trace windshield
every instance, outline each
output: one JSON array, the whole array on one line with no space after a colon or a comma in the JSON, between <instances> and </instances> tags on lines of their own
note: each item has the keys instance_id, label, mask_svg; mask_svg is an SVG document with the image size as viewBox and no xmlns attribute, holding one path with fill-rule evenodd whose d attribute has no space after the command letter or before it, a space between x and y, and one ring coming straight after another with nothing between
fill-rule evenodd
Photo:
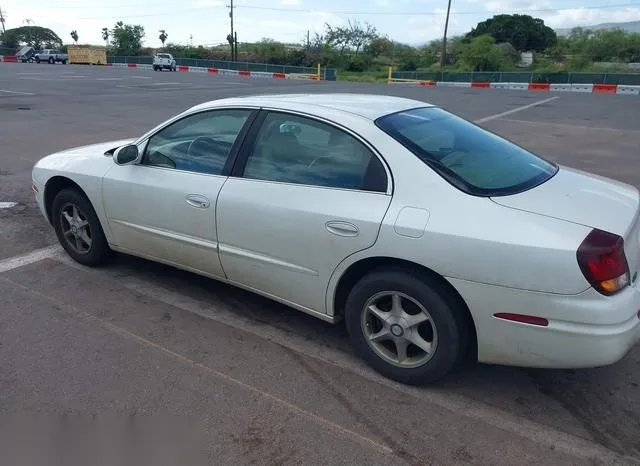
<instances>
[{"instance_id":1,"label":"windshield","mask_svg":"<svg viewBox=\"0 0 640 466\"><path fill-rule=\"evenodd\" d=\"M557 166L494 134L439 108L425 107L387 115L376 120L377 126L406 147L453 185L470 194L482 196L494 196L515 194L532 188L548 180L557 172Z\"/></svg>"},{"instance_id":2,"label":"windshield","mask_svg":"<svg viewBox=\"0 0 640 466\"><path fill-rule=\"evenodd\" d=\"M167 54L158 54L157 57L159 58L166 59L164 58L168 59L172 57L171 56Z\"/></svg>"}]
</instances>

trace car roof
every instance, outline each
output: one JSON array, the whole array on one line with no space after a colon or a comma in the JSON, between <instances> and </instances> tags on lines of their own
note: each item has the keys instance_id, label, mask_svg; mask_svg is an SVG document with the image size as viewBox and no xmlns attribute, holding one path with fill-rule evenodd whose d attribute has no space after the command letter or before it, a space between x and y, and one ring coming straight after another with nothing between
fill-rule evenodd
<instances>
[{"instance_id":1,"label":"car roof","mask_svg":"<svg viewBox=\"0 0 640 466\"><path fill-rule=\"evenodd\" d=\"M246 105L272 107L288 110L301 110L309 113L310 107L316 107L354 114L370 120L374 120L385 115L419 107L431 107L435 105L416 100L386 95L347 93L312 93L308 94L276 94L256 95L219 99L203 103L192 108L192 110L201 110L229 105Z\"/></svg>"}]
</instances>

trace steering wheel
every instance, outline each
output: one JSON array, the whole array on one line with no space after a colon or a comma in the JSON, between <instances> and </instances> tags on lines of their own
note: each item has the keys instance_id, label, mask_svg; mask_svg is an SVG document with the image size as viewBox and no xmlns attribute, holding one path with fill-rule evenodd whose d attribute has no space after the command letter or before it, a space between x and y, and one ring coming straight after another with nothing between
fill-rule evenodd
<instances>
[{"instance_id":1,"label":"steering wheel","mask_svg":"<svg viewBox=\"0 0 640 466\"><path fill-rule=\"evenodd\" d=\"M213 146L217 146L217 144L216 140L211 137L207 136L197 136L189 145L187 151L187 155L191 155L191 151L193 146L198 143L202 144L203 143ZM193 155L198 156L198 153Z\"/></svg>"}]
</instances>

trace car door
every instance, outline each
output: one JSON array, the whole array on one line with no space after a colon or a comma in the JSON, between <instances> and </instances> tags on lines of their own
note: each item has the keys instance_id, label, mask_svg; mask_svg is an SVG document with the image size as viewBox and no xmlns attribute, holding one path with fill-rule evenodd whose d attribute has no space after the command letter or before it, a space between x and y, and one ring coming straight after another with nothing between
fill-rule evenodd
<instances>
[{"instance_id":1,"label":"car door","mask_svg":"<svg viewBox=\"0 0 640 466\"><path fill-rule=\"evenodd\" d=\"M216 277L224 277L219 260L215 209L219 192L227 178L228 166L238 147L254 111L247 109L220 109L191 114L159 130L145 141L140 163L113 167L103 179L103 202L115 245L118 249Z\"/></svg>"},{"instance_id":2,"label":"car door","mask_svg":"<svg viewBox=\"0 0 640 466\"><path fill-rule=\"evenodd\" d=\"M328 282L337 265L348 256L373 245L391 199L388 173L383 163L373 151L359 139L328 122L290 113L267 112L258 130L252 129L253 136L244 147L233 176L228 179L220 193L217 212L221 263L229 280L309 311L326 313L325 299Z\"/></svg>"}]
</instances>

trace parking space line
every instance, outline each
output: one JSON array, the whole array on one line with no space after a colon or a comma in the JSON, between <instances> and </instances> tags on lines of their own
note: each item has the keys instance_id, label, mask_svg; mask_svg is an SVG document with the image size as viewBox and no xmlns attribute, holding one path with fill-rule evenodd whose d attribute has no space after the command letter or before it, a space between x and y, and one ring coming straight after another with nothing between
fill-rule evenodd
<instances>
[{"instance_id":1,"label":"parking space line","mask_svg":"<svg viewBox=\"0 0 640 466\"><path fill-rule=\"evenodd\" d=\"M97 324L127 340L135 342L141 346L150 348L162 353L190 368L199 370L208 375L239 387L263 397L325 428L353 438L360 443L373 448L384 454L395 454L392 449L376 440L344 427L332 421L285 400L275 395L189 358L159 344L138 335L128 330L53 297L44 294L32 288L4 277L0 277L3 280L27 292L56 305L58 309L69 315Z\"/></svg>"},{"instance_id":2,"label":"parking space line","mask_svg":"<svg viewBox=\"0 0 640 466\"><path fill-rule=\"evenodd\" d=\"M533 121L522 120L516 119L500 118L501 121L511 122L523 124L527 124L537 126L545 126L564 127L568 128L589 130L602 131L606 131L628 133L640 133L640 130L636 130L619 128L593 127L587 126L566 124L553 122Z\"/></svg>"},{"instance_id":3,"label":"parking space line","mask_svg":"<svg viewBox=\"0 0 640 466\"><path fill-rule=\"evenodd\" d=\"M14 269L50 258L54 257L60 249L60 246L55 245L36 250L29 253L0 260L0 273L6 272Z\"/></svg>"},{"instance_id":4,"label":"parking space line","mask_svg":"<svg viewBox=\"0 0 640 466\"><path fill-rule=\"evenodd\" d=\"M0 89L0 93L14 94L17 95L36 95L33 93L23 92L7 90ZM29 78L24 78L27 79Z\"/></svg>"},{"instance_id":5,"label":"parking space line","mask_svg":"<svg viewBox=\"0 0 640 466\"><path fill-rule=\"evenodd\" d=\"M559 96L549 98L526 105L514 108L507 111L492 115L490 115L474 121L476 123L481 123L493 120L518 112L523 111L530 108L544 104L560 98Z\"/></svg>"}]
</instances>

